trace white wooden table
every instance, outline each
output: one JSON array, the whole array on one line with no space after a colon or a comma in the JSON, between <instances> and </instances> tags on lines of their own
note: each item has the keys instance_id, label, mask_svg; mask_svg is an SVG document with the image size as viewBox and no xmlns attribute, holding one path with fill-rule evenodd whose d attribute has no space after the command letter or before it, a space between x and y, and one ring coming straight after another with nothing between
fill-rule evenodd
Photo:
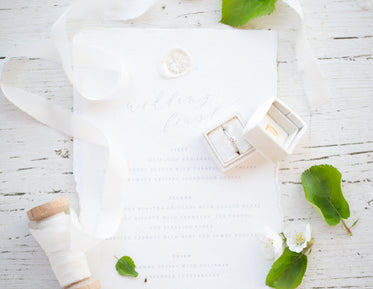
<instances>
[{"instance_id":1,"label":"white wooden table","mask_svg":"<svg viewBox=\"0 0 373 289\"><path fill-rule=\"evenodd\" d=\"M297 72L294 54L295 30L298 23L291 11L282 3L278 3L276 12L272 15L253 21L247 28L276 28L279 32L279 96L303 116L309 124L309 129L293 155L281 163L279 177L284 221L304 220L313 224L315 243L314 249L309 259L309 265L301 288L373 288L373 29L373 3L365 0L303 0L303 6L310 29L310 39L333 96L326 105L311 113L308 109L301 78ZM25 210L43 202L66 194L76 206L71 154L73 140L34 121L9 103L0 92L0 289L26 288L30 289L59 288L46 257L28 231ZM69 4L70 0L0 0L0 60L16 45L48 37L51 25ZM301 173L313 164L331 163L342 172L344 194L350 204L352 215L348 224L359 218L353 237L348 237L341 226L329 227L305 199L300 180ZM219 27L221 1L217 0L161 0L143 19L120 25L162 27ZM22 85L42 94L65 107L71 107L71 87L58 67L43 67L35 61L20 62L20 77Z\"/></svg>"}]
</instances>

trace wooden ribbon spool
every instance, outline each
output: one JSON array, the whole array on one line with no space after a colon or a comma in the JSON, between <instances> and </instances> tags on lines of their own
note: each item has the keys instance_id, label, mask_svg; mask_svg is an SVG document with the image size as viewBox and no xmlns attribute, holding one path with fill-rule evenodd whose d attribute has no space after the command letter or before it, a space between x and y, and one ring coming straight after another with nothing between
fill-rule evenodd
<instances>
[{"instance_id":1,"label":"wooden ribbon spool","mask_svg":"<svg viewBox=\"0 0 373 289\"><path fill-rule=\"evenodd\" d=\"M70 206L69 201L67 197L61 197L56 199L35 207L28 211L27 214L30 221L41 221L46 219L59 213L66 211ZM101 289L101 284L99 280L95 280L90 277L81 280L77 280L77 281L64 287L64 289Z\"/></svg>"}]
</instances>

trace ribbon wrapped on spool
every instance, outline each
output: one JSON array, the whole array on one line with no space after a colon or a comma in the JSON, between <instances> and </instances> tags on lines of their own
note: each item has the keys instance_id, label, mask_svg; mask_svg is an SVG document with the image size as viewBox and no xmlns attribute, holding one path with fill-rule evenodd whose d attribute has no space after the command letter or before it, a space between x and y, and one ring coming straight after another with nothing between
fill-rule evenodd
<instances>
[{"instance_id":1,"label":"ribbon wrapped on spool","mask_svg":"<svg viewBox=\"0 0 373 289\"><path fill-rule=\"evenodd\" d=\"M38 242L48 257L52 268L59 282L60 286L66 289L100 289L101 285L99 280L92 279L85 253L71 248L71 233L73 212L70 208L68 197L62 197L36 207L28 211L27 214L30 221L29 226L30 231L33 236Z\"/></svg>"}]
</instances>

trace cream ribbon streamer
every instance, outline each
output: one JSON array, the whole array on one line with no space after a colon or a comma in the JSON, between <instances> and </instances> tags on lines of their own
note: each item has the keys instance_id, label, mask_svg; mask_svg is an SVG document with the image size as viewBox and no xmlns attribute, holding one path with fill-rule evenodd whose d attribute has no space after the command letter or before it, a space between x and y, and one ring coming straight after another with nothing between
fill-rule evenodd
<instances>
[{"instance_id":1,"label":"cream ribbon streamer","mask_svg":"<svg viewBox=\"0 0 373 289\"><path fill-rule=\"evenodd\" d=\"M283 0L283 2L287 4L296 12L300 19L301 25L299 29L296 46L296 54L298 66L299 69L303 75L306 93L307 95L309 104L312 110L319 108L322 104L330 98L330 90L322 74L313 51L310 45L307 35L307 28L305 23L304 14L301 6L299 0Z\"/></svg>"},{"instance_id":2,"label":"cream ribbon streamer","mask_svg":"<svg viewBox=\"0 0 373 289\"><path fill-rule=\"evenodd\" d=\"M90 193L83 188L78 192L80 197L85 196L80 204L86 220L82 223L86 225L82 227L77 218L63 213L38 223L30 222L30 231L46 253L60 285L64 287L72 283L90 276L89 269L84 252L102 240L112 236L120 224L125 203L125 196L128 174L126 159L117 144L96 127L79 116L69 111L56 106L40 96L7 84L0 74L0 86L6 98L19 108L37 120L70 136L107 148L108 154L108 161L103 193L98 201L100 210L94 210L91 202L86 202ZM120 96L126 83L126 76L123 63L117 61L116 56L92 47L87 47L75 45L68 38L66 25L68 17L73 16L83 18L84 15L98 19L112 16L113 11L122 19L137 17L143 13L151 4L148 0L138 1L90 1L82 0L72 4L53 26L52 33L53 42L48 40L13 51L13 56L46 58L50 60L60 60L68 78L80 95L90 101L94 101L114 99ZM101 73L109 73L113 75L112 82L103 84L99 81ZM118 9L123 3L128 3L128 9ZM93 226L89 224L89 220L98 220ZM9 55L4 63L13 57ZM77 87L76 83L82 84Z\"/></svg>"},{"instance_id":3,"label":"cream ribbon streamer","mask_svg":"<svg viewBox=\"0 0 373 289\"><path fill-rule=\"evenodd\" d=\"M83 47L75 44L69 39L66 26L69 19L89 19L98 20L113 19L128 20L139 16L151 6L153 1L149 0L112 0L108 1L102 0L81 0L73 3L61 17L57 20L52 29L52 41L48 40L23 48L16 49L4 62L8 62L12 57L36 57L60 61L69 80L80 95L90 101L98 101L115 99L120 96L126 83L125 69L122 63L118 63L116 55L101 51L94 47ZM85 218L89 219L90 215L98 215L96 226L81 226L76 222L72 222L70 228L71 240L71 249L78 251L85 251L100 241L113 235L121 222L125 201L125 196L128 174L127 162L121 150L116 143L107 136L104 132L76 114L56 106L37 94L15 87L4 81L3 75L1 75L0 86L6 98L21 110L42 123L58 130L67 135L107 148L108 154L107 171L105 177L104 190L99 201L100 205L99 211L90 209L91 203L85 202L80 203L81 209L88 213ZM100 73L109 73L114 76L112 82L104 84L94 80L100 79ZM77 193L86 196L90 193L83 190ZM83 85L77 86L77 81ZM93 87L88 86L89 82Z\"/></svg>"}]
</instances>

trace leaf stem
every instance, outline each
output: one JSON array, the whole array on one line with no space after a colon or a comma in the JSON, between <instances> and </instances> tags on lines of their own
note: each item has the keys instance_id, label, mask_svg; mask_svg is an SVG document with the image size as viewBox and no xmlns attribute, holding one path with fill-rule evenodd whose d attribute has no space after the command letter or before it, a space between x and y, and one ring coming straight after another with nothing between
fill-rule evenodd
<instances>
[{"instance_id":1,"label":"leaf stem","mask_svg":"<svg viewBox=\"0 0 373 289\"><path fill-rule=\"evenodd\" d=\"M356 224L358 220L354 222L352 226L349 228L344 221L343 217L342 217L338 211L337 212L339 216L343 226L347 232L350 237L353 235L351 229L355 224L356 226Z\"/></svg>"},{"instance_id":2,"label":"leaf stem","mask_svg":"<svg viewBox=\"0 0 373 289\"><path fill-rule=\"evenodd\" d=\"M342 217L341 220L342 224L350 237L351 236L353 235L351 230L350 229L346 224L343 219Z\"/></svg>"}]
</instances>

